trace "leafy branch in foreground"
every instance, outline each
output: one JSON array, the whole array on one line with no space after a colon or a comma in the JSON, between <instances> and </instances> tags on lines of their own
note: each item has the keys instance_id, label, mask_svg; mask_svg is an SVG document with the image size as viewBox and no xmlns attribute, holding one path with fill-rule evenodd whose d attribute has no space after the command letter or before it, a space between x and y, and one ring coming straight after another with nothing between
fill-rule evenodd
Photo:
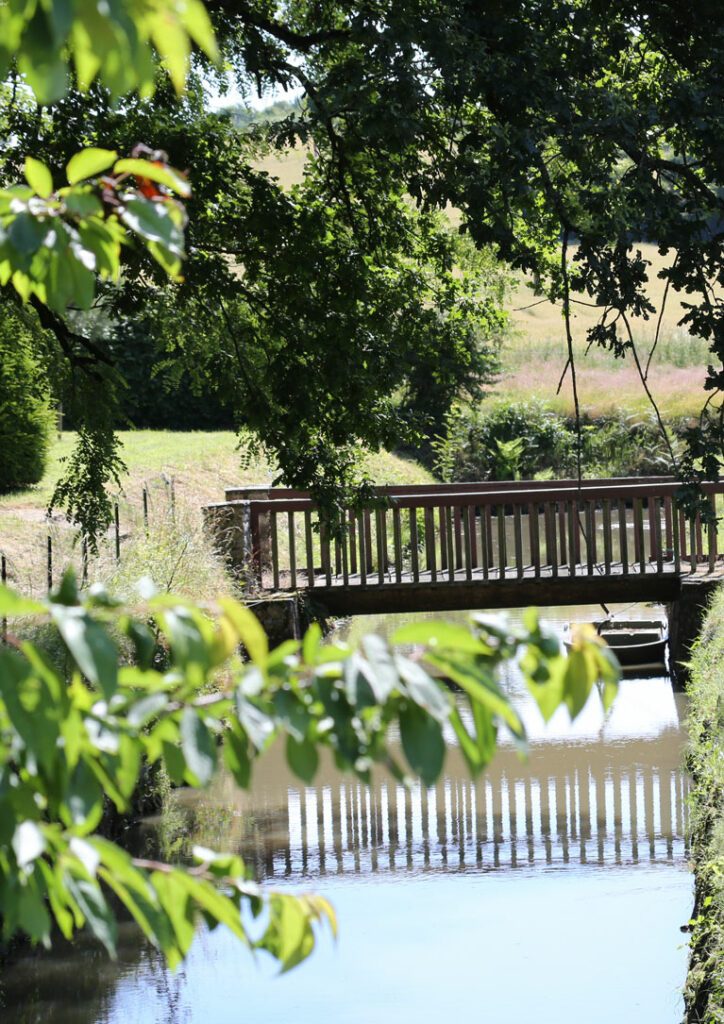
<instances>
[{"instance_id":1,"label":"leafy branch in foreground","mask_svg":"<svg viewBox=\"0 0 724 1024\"><path fill-rule=\"evenodd\" d=\"M615 660L594 633L580 633L568 658L531 609L520 626L475 614L471 629L439 622L401 628L389 644L376 635L366 636L359 651L321 641L321 630L312 626L302 642L288 641L270 652L264 631L250 610L228 598L211 611L165 595L150 596L140 608L126 609L98 587L81 596L70 574L57 591L40 603L0 588L0 616L50 622L61 636L71 666L70 678L33 643L12 636L0 652L0 919L5 942L20 932L48 946L56 928L68 939L84 925L114 955L117 929L114 902L118 901L174 967L187 955L199 919L212 928L224 923L250 950L265 949L286 971L311 953L320 921L336 927L333 909L321 897L292 895L258 888L239 857L196 848L192 865L139 860L99 833L106 800L127 814L144 764L163 764L175 785L207 786L223 762L241 788L248 788L255 760L275 741L283 742L290 770L308 784L314 777L322 747L330 751L338 768L368 782L373 766L382 766L402 782L415 775L431 786L442 771L446 746L442 731L451 727L472 774L480 773L492 759L501 723L524 750L525 732L520 718L495 679L500 665L515 659L546 719L563 703L575 717L598 681L606 708L615 694L618 672ZM428 671L448 677L460 688L471 714L461 714L451 692ZM402 652L408 644L424 644L421 660ZM403 758L393 751L391 726L398 727ZM242 661L240 644L251 660Z\"/></svg>"}]
</instances>

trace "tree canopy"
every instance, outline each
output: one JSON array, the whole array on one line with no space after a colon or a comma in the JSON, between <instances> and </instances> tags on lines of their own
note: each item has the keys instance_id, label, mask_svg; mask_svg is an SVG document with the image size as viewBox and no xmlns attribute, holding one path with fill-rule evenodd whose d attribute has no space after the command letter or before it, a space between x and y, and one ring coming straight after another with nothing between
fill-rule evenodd
<instances>
[{"instance_id":1,"label":"tree canopy","mask_svg":"<svg viewBox=\"0 0 724 1024\"><path fill-rule=\"evenodd\" d=\"M686 294L684 326L712 343L707 409L689 435L688 453L679 468L688 479L716 476L724 436L718 394L724 382L724 310L719 292L722 279L724 140L720 114L724 45L718 8L710 1L686 11L665 2L533 2L471 4L424 0L364 3L221 0L207 4L223 63L198 53L189 92L179 105L165 70L155 69L156 94L115 103L115 82L102 80L39 109L11 70L0 109L5 138L0 167L5 182L18 178L21 157L31 146L53 171L65 165L78 140L128 153L138 142L167 151L170 164L188 169L193 186L184 281L172 285L144 247L124 252L122 279L102 285L97 297L121 345L125 324L143 315L172 360L194 367L202 388L214 388L277 455L285 481L325 491L352 478L355 446L388 444L431 426L461 389L477 395L494 368L490 345L500 330L500 273L494 271L489 252L532 274L542 290L563 300L570 355L569 298L574 284L602 309L589 340L638 361L630 317L658 317L645 290L648 268L636 242L653 239L672 260L662 273L668 290ZM210 88L303 91L303 101L282 120L242 132L208 107ZM84 363L71 382L85 407L83 374L100 374L110 395L114 373L106 339L63 313L43 322L51 333L42 343ZM302 147L307 155L303 182L287 191L258 167L269 147ZM479 253L455 241L441 213L452 208ZM87 428L108 452L108 426L87 413Z\"/></svg>"}]
</instances>

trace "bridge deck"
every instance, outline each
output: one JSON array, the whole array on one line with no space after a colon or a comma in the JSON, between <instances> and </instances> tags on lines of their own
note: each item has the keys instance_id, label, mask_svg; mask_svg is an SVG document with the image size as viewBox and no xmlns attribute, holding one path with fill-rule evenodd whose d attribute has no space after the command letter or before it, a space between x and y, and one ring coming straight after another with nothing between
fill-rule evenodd
<instances>
[{"instance_id":1,"label":"bridge deck","mask_svg":"<svg viewBox=\"0 0 724 1024\"><path fill-rule=\"evenodd\" d=\"M720 562L712 573L705 563L695 572L676 572L672 563L665 563L661 572L652 564L644 572L624 572L621 564L611 566L609 571L589 573L586 565L577 565L572 574L567 566L558 566L555 576L551 566L541 567L539 575L533 566L527 566L521 575L510 569L502 577L498 569L490 569L486 578L481 570L474 570L468 578L466 570L456 570L452 577L447 571L443 580L432 581L430 571L420 572L417 581L410 572L403 572L398 582L394 573L387 572L381 584L377 576L363 582L359 574L350 575L347 582L333 575L328 585L325 574L315 573L312 585L304 572L298 578L296 586L333 615L379 614L383 613L525 607L529 605L571 605L634 601L670 602L677 599L683 582L724 579L724 563ZM280 580L280 590L290 590L288 576ZM264 590L273 592L272 579L266 579Z\"/></svg>"}]
</instances>

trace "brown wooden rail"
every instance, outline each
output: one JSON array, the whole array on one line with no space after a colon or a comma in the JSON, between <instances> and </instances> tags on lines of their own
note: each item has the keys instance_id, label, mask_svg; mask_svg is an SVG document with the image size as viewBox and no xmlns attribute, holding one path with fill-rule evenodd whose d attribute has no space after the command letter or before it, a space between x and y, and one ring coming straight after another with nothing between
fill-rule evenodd
<instances>
[{"instance_id":1,"label":"brown wooden rail","mask_svg":"<svg viewBox=\"0 0 724 1024\"><path fill-rule=\"evenodd\" d=\"M335 537L320 518L317 506L308 496L289 489L270 489L266 496L228 502L212 508L228 510L245 534L244 560L250 583L260 591L329 590L333 588L398 588L408 585L435 587L474 583L506 585L513 581L656 576L718 572L722 567L715 522L720 513L724 483L705 484L703 489L711 505L712 521L686 520L674 500L680 485L669 477L571 481L524 481L380 488L375 507L346 510L343 534Z\"/></svg>"}]
</instances>

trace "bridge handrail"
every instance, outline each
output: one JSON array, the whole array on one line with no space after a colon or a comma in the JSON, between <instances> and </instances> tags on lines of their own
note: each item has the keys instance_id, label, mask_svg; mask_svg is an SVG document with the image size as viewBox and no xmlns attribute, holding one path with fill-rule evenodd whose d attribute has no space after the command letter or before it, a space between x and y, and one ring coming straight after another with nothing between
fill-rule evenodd
<instances>
[{"instance_id":1,"label":"bridge handrail","mask_svg":"<svg viewBox=\"0 0 724 1024\"><path fill-rule=\"evenodd\" d=\"M374 493L379 496L473 493L484 493L489 491L528 490L544 490L556 487L561 488L578 487L579 481L573 477L554 480L535 480L501 481L492 480L449 483L430 483L403 485L384 485L374 488ZM310 492L306 490L260 485L252 485L245 487L232 487L225 490L226 503L241 500L286 500L310 498ZM676 482L672 475L637 477L622 477L598 478L594 480L581 480L582 486L621 486L635 480L648 483L661 483Z\"/></svg>"},{"instance_id":2,"label":"bridge handrail","mask_svg":"<svg viewBox=\"0 0 724 1024\"><path fill-rule=\"evenodd\" d=\"M613 488L607 485L556 488L460 492L447 490L406 495L379 495L390 498L390 508L408 509L413 508L437 508L441 506L470 506L521 505L569 500L575 501L577 496L583 501L646 498L651 497L674 498L681 486L680 482L663 482L635 483ZM314 511L318 510L318 504L309 497L287 498L257 498L221 503L215 507L226 505L249 505L253 514ZM724 494L724 481L701 483L702 492L707 495Z\"/></svg>"}]
</instances>

